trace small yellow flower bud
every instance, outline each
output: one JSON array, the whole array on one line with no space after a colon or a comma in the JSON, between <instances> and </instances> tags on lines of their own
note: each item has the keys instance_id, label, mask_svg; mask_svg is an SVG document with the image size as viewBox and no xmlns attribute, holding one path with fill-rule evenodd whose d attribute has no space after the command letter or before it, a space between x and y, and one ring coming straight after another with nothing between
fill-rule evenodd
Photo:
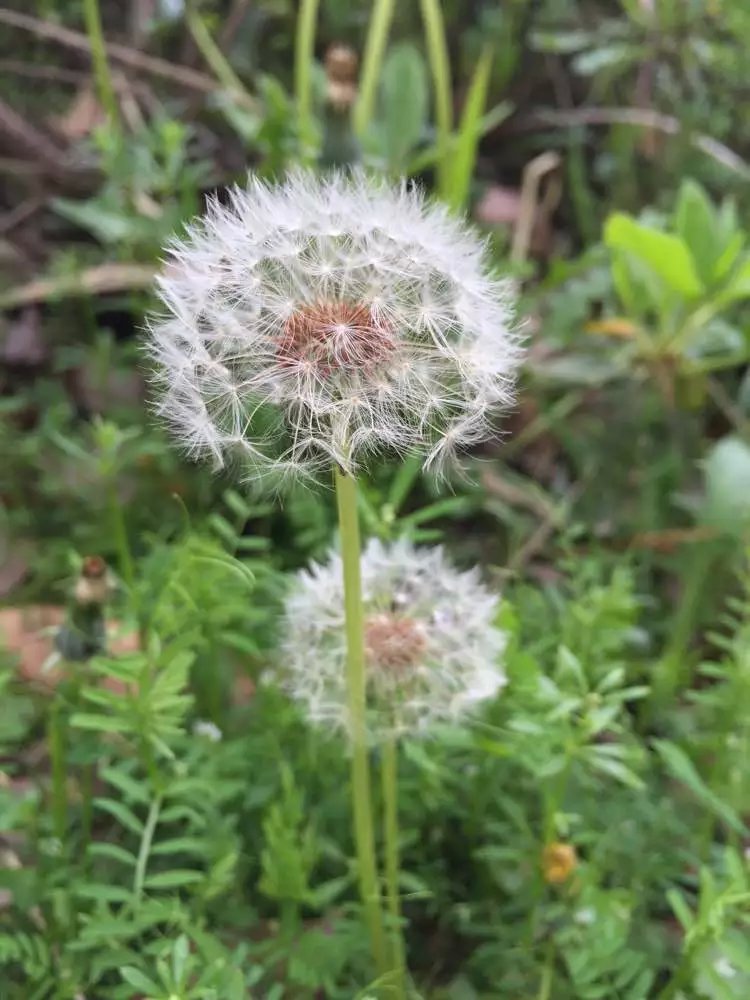
<instances>
[{"instance_id":1,"label":"small yellow flower bud","mask_svg":"<svg viewBox=\"0 0 750 1000\"><path fill-rule=\"evenodd\" d=\"M542 868L545 880L548 884L559 885L566 881L578 865L577 853L573 845L559 842L553 842L544 848L542 856Z\"/></svg>"}]
</instances>

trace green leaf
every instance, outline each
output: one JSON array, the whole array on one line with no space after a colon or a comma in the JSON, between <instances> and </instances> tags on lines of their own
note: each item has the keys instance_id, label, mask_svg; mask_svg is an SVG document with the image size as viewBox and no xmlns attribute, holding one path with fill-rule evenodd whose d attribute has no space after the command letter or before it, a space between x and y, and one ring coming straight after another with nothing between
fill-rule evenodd
<instances>
[{"instance_id":1,"label":"green leaf","mask_svg":"<svg viewBox=\"0 0 750 1000\"><path fill-rule=\"evenodd\" d=\"M109 783L115 786L127 798L145 805L148 805L150 801L150 795L148 789L123 771L111 766L107 766L100 769L101 777Z\"/></svg>"},{"instance_id":2,"label":"green leaf","mask_svg":"<svg viewBox=\"0 0 750 1000\"><path fill-rule=\"evenodd\" d=\"M703 188L693 180L686 179L680 189L675 212L675 228L677 233L688 247L700 276L707 285L711 282L715 263L722 249L719 239L714 207Z\"/></svg>"},{"instance_id":3,"label":"green leaf","mask_svg":"<svg viewBox=\"0 0 750 1000\"><path fill-rule=\"evenodd\" d=\"M157 889L176 888L204 881L206 876L201 872L188 869L174 869L167 871L158 873L147 878L144 884L147 889Z\"/></svg>"},{"instance_id":4,"label":"green leaf","mask_svg":"<svg viewBox=\"0 0 750 1000\"><path fill-rule=\"evenodd\" d=\"M146 995L157 995L164 992L160 986L137 969L133 967L126 966L119 970L122 977L127 983Z\"/></svg>"},{"instance_id":5,"label":"green leaf","mask_svg":"<svg viewBox=\"0 0 750 1000\"><path fill-rule=\"evenodd\" d=\"M164 840L152 846L150 854L155 855L164 855L182 853L191 853L199 855L205 855L209 852L207 843L199 838L185 836Z\"/></svg>"},{"instance_id":6,"label":"green leaf","mask_svg":"<svg viewBox=\"0 0 750 1000\"><path fill-rule=\"evenodd\" d=\"M108 798L94 798L94 806L107 812L120 822L124 826L136 835L141 836L144 828L142 823L132 811L122 803Z\"/></svg>"},{"instance_id":7,"label":"green leaf","mask_svg":"<svg viewBox=\"0 0 750 1000\"><path fill-rule=\"evenodd\" d=\"M474 173L479 139L480 122L486 106L489 81L492 66L493 52L491 46L485 46L476 65L458 129L456 144L452 150L450 166L445 175L447 189L442 192L443 197L453 209L459 211L465 208L469 195L470 184Z\"/></svg>"},{"instance_id":8,"label":"green leaf","mask_svg":"<svg viewBox=\"0 0 750 1000\"><path fill-rule=\"evenodd\" d=\"M722 289L717 298L720 303L727 306L734 303L750 297L750 258L746 257L739 265Z\"/></svg>"},{"instance_id":9,"label":"green leaf","mask_svg":"<svg viewBox=\"0 0 750 1000\"><path fill-rule=\"evenodd\" d=\"M625 251L648 266L668 288L686 298L697 298L704 290L687 246L680 237L668 234L638 222L624 213L615 213L607 219L604 232L605 243L610 249Z\"/></svg>"},{"instance_id":10,"label":"green leaf","mask_svg":"<svg viewBox=\"0 0 750 1000\"><path fill-rule=\"evenodd\" d=\"M132 867L136 866L137 860L135 856L123 848L116 844L105 842L96 842L89 845L87 853L96 857L102 857L117 861Z\"/></svg>"},{"instance_id":11,"label":"green leaf","mask_svg":"<svg viewBox=\"0 0 750 1000\"><path fill-rule=\"evenodd\" d=\"M83 884L75 887L76 894L82 898L94 900L100 902L129 904L132 901L133 897L130 891L118 886L98 884Z\"/></svg>"},{"instance_id":12,"label":"green leaf","mask_svg":"<svg viewBox=\"0 0 750 1000\"><path fill-rule=\"evenodd\" d=\"M107 732L114 731L123 733L132 732L132 724L127 720L111 716L106 716L90 713L75 713L71 718L71 725L75 727L96 731Z\"/></svg>"},{"instance_id":13,"label":"green leaf","mask_svg":"<svg viewBox=\"0 0 750 1000\"><path fill-rule=\"evenodd\" d=\"M653 745L672 776L685 785L701 803L737 833L745 833L745 827L734 811L716 795L704 782L692 762L682 749L675 744L665 740L655 740Z\"/></svg>"},{"instance_id":14,"label":"green leaf","mask_svg":"<svg viewBox=\"0 0 750 1000\"><path fill-rule=\"evenodd\" d=\"M750 445L737 436L730 435L720 440L713 446L704 462L705 498L702 509L702 522L730 536L741 537L750 523Z\"/></svg>"},{"instance_id":15,"label":"green leaf","mask_svg":"<svg viewBox=\"0 0 750 1000\"><path fill-rule=\"evenodd\" d=\"M401 169L410 152L416 147L426 127L428 101L426 69L421 53L412 43L403 42L392 47L383 65L381 85L381 103L383 114L383 128L386 151L389 164L393 169Z\"/></svg>"}]
</instances>

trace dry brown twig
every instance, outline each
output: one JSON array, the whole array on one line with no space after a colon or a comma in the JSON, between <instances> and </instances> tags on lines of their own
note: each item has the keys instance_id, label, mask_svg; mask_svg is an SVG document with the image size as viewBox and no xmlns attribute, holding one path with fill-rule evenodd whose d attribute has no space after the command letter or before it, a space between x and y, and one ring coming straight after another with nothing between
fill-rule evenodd
<instances>
[{"instance_id":1,"label":"dry brown twig","mask_svg":"<svg viewBox=\"0 0 750 1000\"><path fill-rule=\"evenodd\" d=\"M669 135L678 135L686 131L678 118L644 108L601 108L594 107L566 110L542 110L510 122L503 130L507 133L518 133L545 128L569 128L585 126L604 126L620 124L660 131ZM712 137L702 134L688 134L689 141L695 147L731 171L750 180L750 165L731 149Z\"/></svg>"},{"instance_id":2,"label":"dry brown twig","mask_svg":"<svg viewBox=\"0 0 750 1000\"><path fill-rule=\"evenodd\" d=\"M10 309L41 302L60 297L71 297L84 294L93 295L143 289L150 287L157 269L153 266L140 264L106 263L101 265L89 268L72 275L37 279L0 295L0 309Z\"/></svg>"},{"instance_id":3,"label":"dry brown twig","mask_svg":"<svg viewBox=\"0 0 750 1000\"><path fill-rule=\"evenodd\" d=\"M213 77L199 71L185 67L174 65L165 60L145 54L127 46L116 43L106 43L107 55L114 61L130 67L172 82L188 89L208 94L216 92L217 84ZM35 35L79 52L90 58L90 46L87 37L81 33L26 14L0 7L0 23Z\"/></svg>"}]
</instances>

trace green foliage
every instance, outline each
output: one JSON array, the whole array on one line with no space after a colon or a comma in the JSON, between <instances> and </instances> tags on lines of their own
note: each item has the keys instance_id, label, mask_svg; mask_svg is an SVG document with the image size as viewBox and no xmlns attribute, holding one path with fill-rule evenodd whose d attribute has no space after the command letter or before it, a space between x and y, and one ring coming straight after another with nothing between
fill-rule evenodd
<instances>
[{"instance_id":1,"label":"green foliage","mask_svg":"<svg viewBox=\"0 0 750 1000\"><path fill-rule=\"evenodd\" d=\"M126 287L99 296L45 291L48 275L79 287L83 270L134 263L157 268L165 241L213 195L251 172L273 179L290 167L356 163L418 182L454 211L478 212L499 272L520 212L534 225L519 311L530 345L517 415L447 483L422 476L419 459L377 466L359 491L363 534L444 546L500 592L508 687L469 727L446 727L429 742L404 743L399 761L400 894L412 994L428 1000L745 1000L750 995L748 841L750 806L750 579L747 568L750 490L750 240L748 234L750 126L744 113L750 18L745 0L581 2L510 0L503 4L304 2L156 4L152 17L98 0L110 52L117 114L68 147L64 122L79 72L47 42L43 52L8 21L4 72L19 121L0 171L2 286L26 306L4 314L0 345L0 551L3 630L14 650L0 658L0 996L4 1000L297 1000L393 997L392 987L374 980L358 901L345 748L325 732L309 729L272 678L278 657L280 599L298 567L325 556L337 533L330 491L297 488L270 502L180 460L145 411L140 336L149 296ZM84 555L105 557L116 580L102 652L42 672L30 652L51 638L33 622L18 638L16 604L70 605ZM372 61L364 59L354 117L330 104L323 56L332 41L360 52L371 24L377 28ZM526 164L545 150L559 152L564 167L547 178L533 205L520 198ZM62 28L81 30L81 3L43 3L36 13ZM549 846L567 848L571 871L555 881L544 863ZM17 164L40 138L61 151ZM128 69L124 43L144 69Z\"/></svg>"},{"instance_id":2,"label":"green foliage","mask_svg":"<svg viewBox=\"0 0 750 1000\"><path fill-rule=\"evenodd\" d=\"M310 879L317 859L318 850L312 828L303 826L305 818L300 794L295 787L292 773L288 767L282 767L281 799L270 807L263 821L265 845L260 858L262 873L259 888L265 895L278 901L299 904L308 902L311 897Z\"/></svg>"}]
</instances>

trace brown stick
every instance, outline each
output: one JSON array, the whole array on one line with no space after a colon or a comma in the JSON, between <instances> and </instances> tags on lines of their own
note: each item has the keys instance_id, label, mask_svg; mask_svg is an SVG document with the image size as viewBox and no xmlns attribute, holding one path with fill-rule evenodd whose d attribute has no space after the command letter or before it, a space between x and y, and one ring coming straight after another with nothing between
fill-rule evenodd
<instances>
[{"instance_id":1,"label":"brown stick","mask_svg":"<svg viewBox=\"0 0 750 1000\"><path fill-rule=\"evenodd\" d=\"M684 131L692 145L730 170L746 179L750 179L750 166L737 154L727 146L707 135L689 133L677 118L648 109L628 108L600 108L594 107L565 110L542 110L508 123L504 128L505 133L517 133L536 130L540 128L567 128L590 125L599 126L621 124L656 130L671 135L678 135Z\"/></svg>"},{"instance_id":2,"label":"brown stick","mask_svg":"<svg viewBox=\"0 0 750 1000\"><path fill-rule=\"evenodd\" d=\"M156 57L150 56L123 45L115 43L107 43L106 48L110 58L132 68L169 80L186 88L204 93L214 93L218 88L214 79L204 73L184 67L175 65ZM87 37L82 33L50 23L28 15L5 8L0 8L0 23L22 30L80 52L90 59L90 46Z\"/></svg>"},{"instance_id":3,"label":"brown stick","mask_svg":"<svg viewBox=\"0 0 750 1000\"><path fill-rule=\"evenodd\" d=\"M14 152L21 152L39 160L55 169L62 169L65 156L64 150L53 142L47 135L27 122L9 105L0 98L0 134L11 139L13 143Z\"/></svg>"}]
</instances>

